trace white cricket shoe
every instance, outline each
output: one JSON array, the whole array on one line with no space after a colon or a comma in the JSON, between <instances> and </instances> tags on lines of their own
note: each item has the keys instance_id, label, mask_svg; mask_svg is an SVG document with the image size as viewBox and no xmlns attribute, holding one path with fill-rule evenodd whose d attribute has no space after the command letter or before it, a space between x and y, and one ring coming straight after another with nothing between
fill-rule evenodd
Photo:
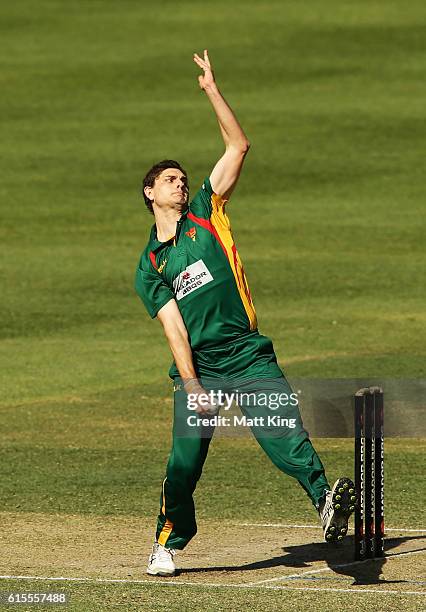
<instances>
[{"instance_id":1,"label":"white cricket shoe","mask_svg":"<svg viewBox=\"0 0 426 612\"><path fill-rule=\"evenodd\" d=\"M173 576L176 569L173 558L176 552L174 549L168 549L161 545L155 542L152 549L152 553L150 555L147 570L147 574L161 576Z\"/></svg>"},{"instance_id":2,"label":"white cricket shoe","mask_svg":"<svg viewBox=\"0 0 426 612\"><path fill-rule=\"evenodd\" d=\"M324 540L327 542L339 542L343 540L348 530L348 521L350 516L355 509L357 502L354 483L348 478L340 478L335 483L332 490L327 492L325 500L320 506L319 511L324 532Z\"/></svg>"}]
</instances>

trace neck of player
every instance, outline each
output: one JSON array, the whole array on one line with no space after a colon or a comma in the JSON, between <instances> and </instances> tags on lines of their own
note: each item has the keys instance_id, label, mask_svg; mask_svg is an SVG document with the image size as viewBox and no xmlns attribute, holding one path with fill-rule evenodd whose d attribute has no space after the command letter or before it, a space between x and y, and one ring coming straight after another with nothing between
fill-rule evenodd
<instances>
[{"instance_id":1,"label":"neck of player","mask_svg":"<svg viewBox=\"0 0 426 612\"><path fill-rule=\"evenodd\" d=\"M157 238L160 242L164 242L175 236L176 232L176 225L182 214L183 210L180 208L170 208L165 210L154 206L154 212L157 234Z\"/></svg>"}]
</instances>

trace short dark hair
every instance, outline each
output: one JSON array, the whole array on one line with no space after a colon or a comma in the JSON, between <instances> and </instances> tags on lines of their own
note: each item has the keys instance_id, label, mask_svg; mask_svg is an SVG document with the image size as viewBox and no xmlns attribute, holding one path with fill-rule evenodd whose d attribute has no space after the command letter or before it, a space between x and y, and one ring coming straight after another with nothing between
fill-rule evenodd
<instances>
[{"instance_id":1,"label":"short dark hair","mask_svg":"<svg viewBox=\"0 0 426 612\"><path fill-rule=\"evenodd\" d=\"M152 166L144 178L142 184L142 194L144 198L146 206L151 214L153 214L153 210L152 201L145 195L144 189L146 186L153 187L156 179L164 170L170 168L174 168L180 170L187 178L187 174L186 172L177 161L171 160L164 160Z\"/></svg>"}]
</instances>

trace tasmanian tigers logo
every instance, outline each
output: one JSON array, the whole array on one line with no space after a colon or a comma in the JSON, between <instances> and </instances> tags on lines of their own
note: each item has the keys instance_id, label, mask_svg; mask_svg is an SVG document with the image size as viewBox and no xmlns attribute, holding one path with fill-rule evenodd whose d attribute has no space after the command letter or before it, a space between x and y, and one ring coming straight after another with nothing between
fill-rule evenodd
<instances>
[{"instance_id":1,"label":"tasmanian tigers logo","mask_svg":"<svg viewBox=\"0 0 426 612\"><path fill-rule=\"evenodd\" d=\"M191 227L189 231L185 232L185 236L186 235L194 241L195 241L196 235L196 229L195 227Z\"/></svg>"}]
</instances>

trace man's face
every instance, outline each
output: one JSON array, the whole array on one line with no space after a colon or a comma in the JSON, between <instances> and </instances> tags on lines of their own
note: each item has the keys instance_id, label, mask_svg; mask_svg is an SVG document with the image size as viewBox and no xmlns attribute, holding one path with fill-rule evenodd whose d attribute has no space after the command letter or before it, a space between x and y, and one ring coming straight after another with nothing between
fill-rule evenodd
<instances>
[{"instance_id":1,"label":"man's face","mask_svg":"<svg viewBox=\"0 0 426 612\"><path fill-rule=\"evenodd\" d=\"M188 196L188 185L187 178L179 169L171 168L162 171L155 180L153 187L145 187L145 193L150 199L154 201L155 205L162 207L183 208L187 202Z\"/></svg>"}]
</instances>

